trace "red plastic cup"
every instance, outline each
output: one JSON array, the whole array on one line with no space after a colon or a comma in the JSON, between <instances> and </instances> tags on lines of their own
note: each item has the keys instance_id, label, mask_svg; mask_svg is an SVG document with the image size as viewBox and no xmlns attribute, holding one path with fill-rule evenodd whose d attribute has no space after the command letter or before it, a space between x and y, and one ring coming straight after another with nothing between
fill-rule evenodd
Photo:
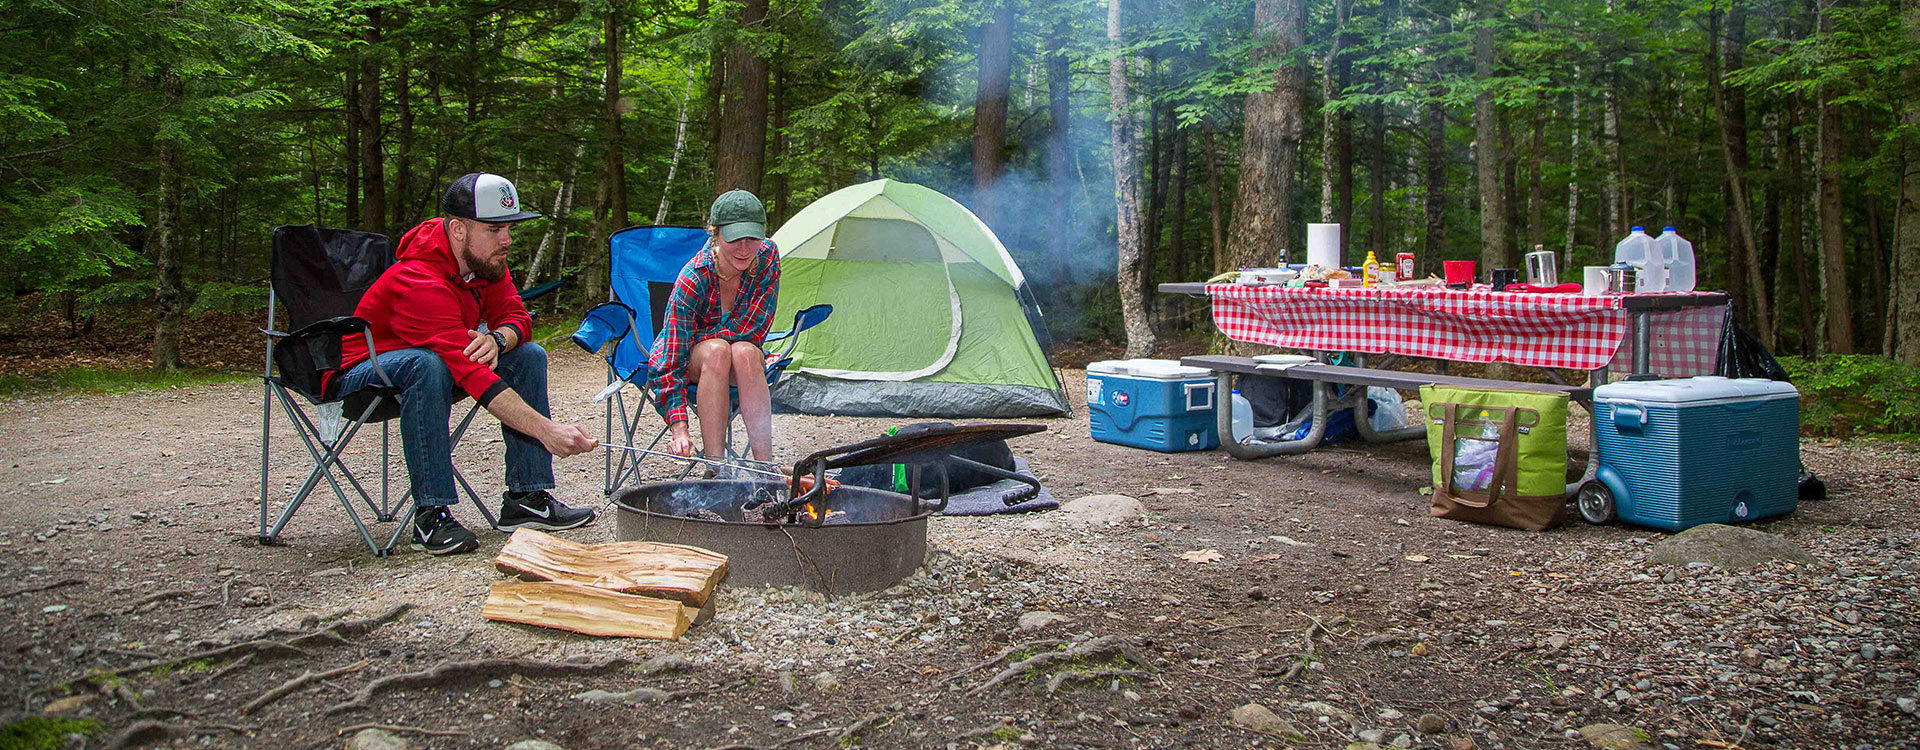
<instances>
[{"instance_id":1,"label":"red plastic cup","mask_svg":"<svg viewBox=\"0 0 1920 750\"><path fill-rule=\"evenodd\" d=\"M1463 261L1449 260L1443 262L1443 266L1446 283L1450 286L1460 284L1470 285L1475 281L1476 267L1476 261Z\"/></svg>"}]
</instances>

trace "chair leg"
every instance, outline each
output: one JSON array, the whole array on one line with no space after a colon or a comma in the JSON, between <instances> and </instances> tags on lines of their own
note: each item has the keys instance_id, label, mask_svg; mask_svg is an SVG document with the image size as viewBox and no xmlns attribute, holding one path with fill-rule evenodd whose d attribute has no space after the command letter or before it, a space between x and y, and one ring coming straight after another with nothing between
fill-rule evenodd
<instances>
[{"instance_id":1,"label":"chair leg","mask_svg":"<svg viewBox=\"0 0 1920 750\"><path fill-rule=\"evenodd\" d=\"M391 420L382 422L381 483L382 496L381 509L378 519L382 523L394 521L395 506L390 503L390 473L391 451L390 447L391 429Z\"/></svg>"},{"instance_id":2,"label":"chair leg","mask_svg":"<svg viewBox=\"0 0 1920 750\"><path fill-rule=\"evenodd\" d=\"M290 398L282 393L280 399L303 442L315 459L315 467L273 525L262 534L262 543L271 544L276 541L280 532L318 484L321 477L326 480L364 540L376 556L384 556L384 552L373 539L342 487L332 474L332 467L338 465L345 471L344 465L339 463L339 457L363 423L378 406L380 399L375 399L355 422L322 454L319 449L319 435L317 430L293 405ZM352 486L370 506L371 500L355 481Z\"/></svg>"},{"instance_id":3,"label":"chair leg","mask_svg":"<svg viewBox=\"0 0 1920 750\"><path fill-rule=\"evenodd\" d=\"M258 538L262 544L271 544L271 538L268 534L268 509L270 480L269 465L271 448L270 429L275 385L269 381L263 381L263 405L259 505L260 534Z\"/></svg>"}]
</instances>

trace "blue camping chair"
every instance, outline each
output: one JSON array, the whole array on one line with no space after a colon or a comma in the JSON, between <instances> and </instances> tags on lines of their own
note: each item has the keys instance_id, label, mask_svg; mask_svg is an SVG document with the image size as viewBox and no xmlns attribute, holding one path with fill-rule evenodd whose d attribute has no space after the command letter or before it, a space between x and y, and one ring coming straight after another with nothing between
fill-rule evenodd
<instances>
[{"instance_id":1,"label":"blue camping chair","mask_svg":"<svg viewBox=\"0 0 1920 750\"><path fill-rule=\"evenodd\" d=\"M709 238L703 227L645 226L623 229L609 238L611 290L615 299L589 310L571 339L584 350L601 355L607 364L607 387L595 398L606 403L605 443L620 438L629 446L655 401L645 386L650 376L648 358L657 329L663 323L667 301L680 271ZM766 366L766 380L771 386L791 363L799 333L824 321L832 311L830 305L817 305L797 312L792 329L770 333L763 344L785 341L787 346ZM638 480L642 455L606 448L604 492L610 495L630 479ZM733 455L732 422L738 415L737 393L730 389L730 413L724 441L729 455ZM640 393L632 409L626 408L625 385L633 384ZM663 425L646 447L657 451L669 432ZM679 476L691 473L690 462Z\"/></svg>"}]
</instances>

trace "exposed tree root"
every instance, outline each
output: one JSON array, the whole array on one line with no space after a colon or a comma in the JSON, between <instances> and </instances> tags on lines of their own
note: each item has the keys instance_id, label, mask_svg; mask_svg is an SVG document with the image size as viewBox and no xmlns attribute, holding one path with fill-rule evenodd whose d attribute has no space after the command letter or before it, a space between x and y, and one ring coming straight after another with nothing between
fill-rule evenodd
<instances>
[{"instance_id":1,"label":"exposed tree root","mask_svg":"<svg viewBox=\"0 0 1920 750\"><path fill-rule=\"evenodd\" d=\"M865 717L843 728L829 727L807 731L770 745L762 746L739 744L732 744L711 748L708 750L774 750L818 737L833 735L843 745L848 743L860 734L873 729L875 724L886 718L884 714L875 713Z\"/></svg>"},{"instance_id":2,"label":"exposed tree root","mask_svg":"<svg viewBox=\"0 0 1920 750\"><path fill-rule=\"evenodd\" d=\"M177 738L232 732L244 736L252 733L255 729L236 725L212 723L196 725L172 724L150 719L133 722L118 733L104 746L109 750L136 747Z\"/></svg>"},{"instance_id":3,"label":"exposed tree root","mask_svg":"<svg viewBox=\"0 0 1920 750\"><path fill-rule=\"evenodd\" d=\"M326 708L322 713L330 715L365 707L373 696L383 691L395 688L445 684L515 674L531 677L555 675L589 674L634 665L631 661L617 657L596 662L580 664L551 662L525 659L486 659L462 662L447 662L423 671L393 675L376 679L368 683L350 700Z\"/></svg>"},{"instance_id":4,"label":"exposed tree root","mask_svg":"<svg viewBox=\"0 0 1920 750\"><path fill-rule=\"evenodd\" d=\"M886 726L880 722L886 718L885 714L877 713L871 714L840 730L835 739L844 745L859 735L879 726Z\"/></svg>"},{"instance_id":5,"label":"exposed tree root","mask_svg":"<svg viewBox=\"0 0 1920 750\"><path fill-rule=\"evenodd\" d=\"M1095 682L1108 679L1124 677L1134 678L1150 676L1146 672L1130 669L1100 669L1085 672L1069 671L1063 671L1055 674L1048 680L1047 693L1055 693L1068 682Z\"/></svg>"},{"instance_id":6,"label":"exposed tree root","mask_svg":"<svg viewBox=\"0 0 1920 750\"><path fill-rule=\"evenodd\" d=\"M267 691L243 706L239 711L243 714L251 713L282 698L311 683L348 674L364 668L369 662L365 659L350 665L323 672L307 671Z\"/></svg>"},{"instance_id":7,"label":"exposed tree root","mask_svg":"<svg viewBox=\"0 0 1920 750\"><path fill-rule=\"evenodd\" d=\"M1067 642L1061 639L1042 639L1018 644L1011 645L1001 650L988 660L981 662L955 673L948 678L948 682L957 682L961 677L997 664L1010 655L1025 650L1051 648Z\"/></svg>"},{"instance_id":8,"label":"exposed tree root","mask_svg":"<svg viewBox=\"0 0 1920 750\"><path fill-rule=\"evenodd\" d=\"M974 697L1013 678L1047 667L1071 662L1078 659L1105 659L1120 658L1151 671L1151 662L1115 636L1103 636L1074 644L1067 649L1042 653L1016 663L1004 669L988 681L966 693L966 697Z\"/></svg>"},{"instance_id":9,"label":"exposed tree root","mask_svg":"<svg viewBox=\"0 0 1920 750\"><path fill-rule=\"evenodd\" d=\"M157 592L143 597L121 610L122 615L140 610L143 607L163 601L190 595L192 591L185 589L173 589Z\"/></svg>"},{"instance_id":10,"label":"exposed tree root","mask_svg":"<svg viewBox=\"0 0 1920 750\"><path fill-rule=\"evenodd\" d=\"M20 588L5 592L0 592L0 600L20 595L85 583L83 579L75 578L68 578L45 584Z\"/></svg>"}]
</instances>

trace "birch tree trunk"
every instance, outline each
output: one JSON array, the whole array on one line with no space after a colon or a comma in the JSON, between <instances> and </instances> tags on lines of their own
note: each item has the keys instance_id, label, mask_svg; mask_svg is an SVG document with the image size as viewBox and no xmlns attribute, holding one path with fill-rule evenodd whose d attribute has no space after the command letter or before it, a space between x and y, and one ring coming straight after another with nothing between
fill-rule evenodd
<instances>
[{"instance_id":1,"label":"birch tree trunk","mask_svg":"<svg viewBox=\"0 0 1920 750\"><path fill-rule=\"evenodd\" d=\"M662 186L662 194L653 219L654 226L664 224L669 210L673 184L680 164L684 154L688 124L688 113L693 83L693 72L690 63L687 68L687 79L683 88L683 95L679 103L674 146L667 173Z\"/></svg>"},{"instance_id":2,"label":"birch tree trunk","mask_svg":"<svg viewBox=\"0 0 1920 750\"><path fill-rule=\"evenodd\" d=\"M1580 135L1584 125L1582 114L1582 99L1577 92L1572 97L1569 119L1570 123L1569 164L1568 190L1564 248L1559 264L1564 279L1569 271L1578 267L1574 258L1577 241L1581 191L1579 179L1583 160ZM1576 65L1574 79L1580 80L1580 72Z\"/></svg>"},{"instance_id":3,"label":"birch tree trunk","mask_svg":"<svg viewBox=\"0 0 1920 750\"><path fill-rule=\"evenodd\" d=\"M1125 46L1122 28L1122 0L1109 0L1107 19L1107 36L1113 57L1109 65L1109 84L1111 95L1113 169L1115 180L1118 288L1127 340L1125 353L1128 358L1150 357L1157 348L1141 290L1144 271L1142 260L1142 210L1138 169L1138 148L1136 125L1129 100L1127 56L1119 53Z\"/></svg>"},{"instance_id":4,"label":"birch tree trunk","mask_svg":"<svg viewBox=\"0 0 1920 750\"><path fill-rule=\"evenodd\" d=\"M174 135L163 134L157 139L155 159L158 183L157 208L150 241L155 275L154 299L155 325L152 354L153 368L160 371L177 370L183 365L178 345L183 317L184 298L181 248L183 241L180 215L184 180L181 173L181 148ZM176 112L184 95L184 86L178 72L169 65L162 68L159 75L162 98L166 112ZM181 5L173 5L176 14Z\"/></svg>"}]
</instances>

